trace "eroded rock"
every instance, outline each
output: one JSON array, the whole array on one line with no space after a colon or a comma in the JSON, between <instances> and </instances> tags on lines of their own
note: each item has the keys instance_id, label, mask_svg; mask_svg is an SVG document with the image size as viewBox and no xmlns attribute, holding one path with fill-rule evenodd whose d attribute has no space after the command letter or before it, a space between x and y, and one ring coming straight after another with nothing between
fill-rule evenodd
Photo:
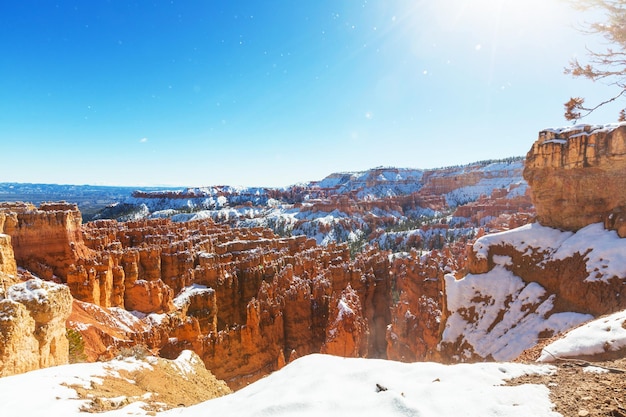
<instances>
[{"instance_id":1,"label":"eroded rock","mask_svg":"<svg viewBox=\"0 0 626 417\"><path fill-rule=\"evenodd\" d=\"M31 279L23 283L15 284L7 289L7 298L0 301L0 336L0 358L2 375L11 375L45 367L66 364L68 360L68 341L66 337L65 321L69 317L72 303L72 297L67 286L37 279Z\"/></svg>"},{"instance_id":2,"label":"eroded rock","mask_svg":"<svg viewBox=\"0 0 626 417\"><path fill-rule=\"evenodd\" d=\"M626 237L623 217L626 204L626 124L601 126L582 125L561 129L551 129L540 132L539 137L528 153L523 175L531 188L531 194L537 213L537 219L542 225L572 231L578 230L592 223L605 222L610 227L619 231L621 237Z\"/></svg>"}]
</instances>

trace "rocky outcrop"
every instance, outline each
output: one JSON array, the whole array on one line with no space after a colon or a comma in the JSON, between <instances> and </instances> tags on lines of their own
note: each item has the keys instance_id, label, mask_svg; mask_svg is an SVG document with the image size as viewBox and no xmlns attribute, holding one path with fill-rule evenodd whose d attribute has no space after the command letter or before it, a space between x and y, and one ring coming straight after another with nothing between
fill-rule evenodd
<instances>
[{"instance_id":1,"label":"rocky outcrop","mask_svg":"<svg viewBox=\"0 0 626 417\"><path fill-rule=\"evenodd\" d=\"M11 236L4 234L0 234L0 274L15 276L17 272L17 264L16 264L12 245L11 244Z\"/></svg>"},{"instance_id":2,"label":"rocky outcrop","mask_svg":"<svg viewBox=\"0 0 626 417\"><path fill-rule=\"evenodd\" d=\"M540 132L539 137L527 155L524 177L530 186L532 198L537 212L537 219L543 225L571 231L578 230L592 223L603 222L609 227L618 231L621 237L626 237L626 124L602 126L582 125L561 129L551 129Z\"/></svg>"},{"instance_id":3,"label":"rocky outcrop","mask_svg":"<svg viewBox=\"0 0 626 417\"><path fill-rule=\"evenodd\" d=\"M349 285L341 294L339 299L332 305L329 311L331 320L326 332L326 339L321 348L321 353L329 354L346 357L367 357L367 353L368 343L367 342L369 330L363 315L361 303L357 294Z\"/></svg>"},{"instance_id":4,"label":"rocky outcrop","mask_svg":"<svg viewBox=\"0 0 626 417\"><path fill-rule=\"evenodd\" d=\"M421 254L414 250L409 253L395 255L391 267L393 300L391 310L391 320L387 330L387 355L388 359L410 362L426 360L441 361L439 345L447 316L444 278L446 274L455 273L464 269L463 256L464 248L454 246L441 251L433 251Z\"/></svg>"},{"instance_id":5,"label":"rocky outcrop","mask_svg":"<svg viewBox=\"0 0 626 417\"><path fill-rule=\"evenodd\" d=\"M5 298L0 301L0 375L5 376L56 365L68 363L68 341L66 337L65 321L69 317L72 303L72 299L69 290L66 286L37 279L33 279L9 287Z\"/></svg>"},{"instance_id":6,"label":"rocky outcrop","mask_svg":"<svg viewBox=\"0 0 626 417\"><path fill-rule=\"evenodd\" d=\"M626 298L622 296L626 275L626 266L622 260L622 254L626 252L626 239L620 239L614 231L606 231L601 223L589 225L576 232L567 232L534 223L511 231L483 236L469 247L468 267L469 273L460 280L450 276L446 276L446 289L449 314L441 346L442 356L456 360L471 360L482 359L511 360L542 338L550 337L594 317L626 309Z\"/></svg>"},{"instance_id":7,"label":"rocky outcrop","mask_svg":"<svg viewBox=\"0 0 626 417\"><path fill-rule=\"evenodd\" d=\"M90 257L90 252L82 243L81 214L76 205L61 202L59 203L42 203L39 208L27 203L3 203L0 207L0 213L4 218L0 232L11 236L13 250L16 261L21 266L35 273L43 279L63 278L67 276L70 265L75 264L78 260Z\"/></svg>"}]
</instances>

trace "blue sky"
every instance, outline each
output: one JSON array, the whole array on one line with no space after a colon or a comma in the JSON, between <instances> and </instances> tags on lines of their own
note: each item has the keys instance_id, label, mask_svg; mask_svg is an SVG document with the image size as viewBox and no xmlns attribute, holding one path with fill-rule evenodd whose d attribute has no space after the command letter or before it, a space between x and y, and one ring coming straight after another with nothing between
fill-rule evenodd
<instances>
[{"instance_id":1,"label":"blue sky","mask_svg":"<svg viewBox=\"0 0 626 417\"><path fill-rule=\"evenodd\" d=\"M303 181L321 179L332 172L364 170L378 166L429 168L467 163L479 160L525 155L542 128L567 125L562 115L564 101L572 95L602 98L612 92L608 87L563 75L563 68L573 56L585 57L585 46L594 42L571 26L582 19L562 0L448 0L426 1L393 0L239 1L20 1L0 4L0 128L2 155L0 182L28 182L146 186L151 185L201 186L212 185L284 186ZM613 123L620 108L610 108L582 121L590 123Z\"/></svg>"}]
</instances>

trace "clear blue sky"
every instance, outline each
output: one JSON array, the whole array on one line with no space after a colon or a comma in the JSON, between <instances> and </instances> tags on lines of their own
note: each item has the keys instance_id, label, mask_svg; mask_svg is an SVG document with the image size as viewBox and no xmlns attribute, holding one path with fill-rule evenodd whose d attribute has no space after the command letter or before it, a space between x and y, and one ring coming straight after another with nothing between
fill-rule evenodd
<instances>
[{"instance_id":1,"label":"clear blue sky","mask_svg":"<svg viewBox=\"0 0 626 417\"><path fill-rule=\"evenodd\" d=\"M564 76L563 69L571 57L585 55L585 45L591 42L570 25L580 18L561 0L370 0L122 1L45 1L19 0L0 3L0 182L29 182L119 185L214 185L285 186L301 181L318 180L333 172L363 170L378 166L429 168L525 154L542 128L566 125L562 103L571 96L611 94L605 86ZM619 109L612 108L583 121L591 123L613 122Z\"/></svg>"}]
</instances>

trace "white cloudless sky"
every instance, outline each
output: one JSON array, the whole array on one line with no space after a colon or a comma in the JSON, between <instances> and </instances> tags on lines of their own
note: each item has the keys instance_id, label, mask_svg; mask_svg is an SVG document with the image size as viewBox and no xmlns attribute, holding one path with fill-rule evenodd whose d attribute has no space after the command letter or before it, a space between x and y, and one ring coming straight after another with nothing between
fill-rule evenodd
<instances>
[{"instance_id":1,"label":"white cloudless sky","mask_svg":"<svg viewBox=\"0 0 626 417\"><path fill-rule=\"evenodd\" d=\"M379 166L430 168L474 162L480 160L525 155L541 129L570 124L563 119L563 103L571 96L587 96L590 104L611 95L610 87L564 76L563 69L572 57L585 57L585 47L599 41L576 30L575 25L587 19L563 0L507 0L375 1L329 0L298 2L283 0L255 1L57 2L24 1L0 4L0 92L0 132L2 151L0 182L21 182L149 186L154 185L198 186L207 185L286 186L300 181L318 180L333 172L363 170ZM619 106L598 112L583 123L615 122Z\"/></svg>"}]
</instances>

